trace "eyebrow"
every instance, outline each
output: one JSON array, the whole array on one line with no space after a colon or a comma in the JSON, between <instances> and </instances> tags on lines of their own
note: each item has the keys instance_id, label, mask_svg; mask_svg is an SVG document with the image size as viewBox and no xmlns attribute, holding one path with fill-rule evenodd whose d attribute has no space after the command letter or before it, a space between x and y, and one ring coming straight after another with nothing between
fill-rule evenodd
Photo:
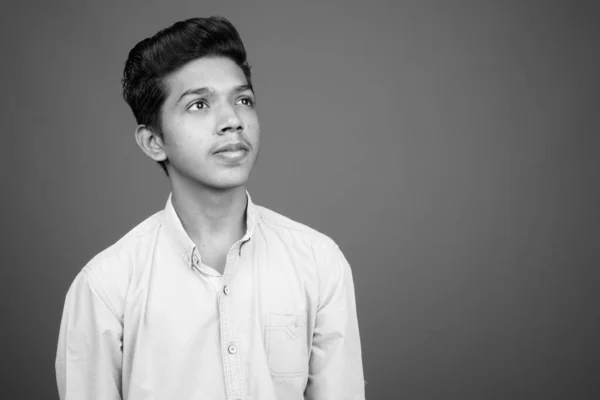
<instances>
[{"instance_id":1,"label":"eyebrow","mask_svg":"<svg viewBox=\"0 0 600 400\"><path fill-rule=\"evenodd\" d=\"M189 89L182 93L178 100L176 104L180 102L184 97L191 95L200 95L213 94L215 91L207 87L203 87L199 88ZM243 85L237 86L232 89L232 92L235 94L249 90L253 91L252 85L247 84Z\"/></svg>"}]
</instances>

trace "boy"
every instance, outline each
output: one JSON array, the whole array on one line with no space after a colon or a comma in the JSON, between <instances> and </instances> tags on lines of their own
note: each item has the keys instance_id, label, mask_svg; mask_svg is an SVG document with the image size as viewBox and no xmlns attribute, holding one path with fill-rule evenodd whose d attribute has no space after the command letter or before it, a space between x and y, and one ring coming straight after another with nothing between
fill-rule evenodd
<instances>
[{"instance_id":1,"label":"boy","mask_svg":"<svg viewBox=\"0 0 600 400\"><path fill-rule=\"evenodd\" d=\"M56 357L56 376L61 400L224 399L230 400L365 399L359 335L351 270L341 251L329 237L253 203L245 187L259 150L259 127L250 70L242 42L236 29L223 17L183 20L138 43L130 52L124 70L123 93L137 120L136 141L144 153L162 166L170 181L171 191L165 209L148 218L113 245L93 258L76 277L66 297Z\"/></svg>"}]
</instances>

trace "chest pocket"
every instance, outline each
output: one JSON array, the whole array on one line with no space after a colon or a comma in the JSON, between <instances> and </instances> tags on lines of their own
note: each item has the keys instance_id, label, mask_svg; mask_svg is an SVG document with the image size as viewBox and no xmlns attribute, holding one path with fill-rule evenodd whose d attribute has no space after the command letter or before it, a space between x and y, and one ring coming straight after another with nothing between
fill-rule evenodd
<instances>
[{"instance_id":1,"label":"chest pocket","mask_svg":"<svg viewBox=\"0 0 600 400\"><path fill-rule=\"evenodd\" d=\"M273 377L290 377L306 375L308 372L308 359L307 328L306 313L302 314L270 314L268 322L265 328L265 345L269 367Z\"/></svg>"}]
</instances>

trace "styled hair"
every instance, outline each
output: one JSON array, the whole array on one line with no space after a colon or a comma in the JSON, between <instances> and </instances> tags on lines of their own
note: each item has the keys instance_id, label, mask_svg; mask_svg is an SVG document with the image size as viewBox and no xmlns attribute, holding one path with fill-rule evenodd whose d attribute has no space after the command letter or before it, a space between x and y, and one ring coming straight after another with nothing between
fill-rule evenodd
<instances>
[{"instance_id":1,"label":"styled hair","mask_svg":"<svg viewBox=\"0 0 600 400\"><path fill-rule=\"evenodd\" d=\"M139 42L131 50L125 63L124 73L122 82L124 98L132 110L138 124L147 126L162 139L163 135L161 124L161 108L167 96L165 78L190 62L200 58L220 56L229 58L240 67L251 88L251 68L248 62L244 45L236 28L224 17L212 16L207 18L194 18L178 22ZM159 162L164 171L168 174L165 162Z\"/></svg>"}]
</instances>

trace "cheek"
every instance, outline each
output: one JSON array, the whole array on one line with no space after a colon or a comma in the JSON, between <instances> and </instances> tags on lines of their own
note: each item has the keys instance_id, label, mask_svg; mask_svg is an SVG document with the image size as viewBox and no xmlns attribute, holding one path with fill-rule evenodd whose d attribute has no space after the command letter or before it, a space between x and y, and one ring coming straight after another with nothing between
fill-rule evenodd
<instances>
[{"instance_id":1,"label":"cheek","mask_svg":"<svg viewBox=\"0 0 600 400\"><path fill-rule=\"evenodd\" d=\"M247 125L247 130L249 133L250 134L255 135L259 135L260 131L260 128L258 123L254 122Z\"/></svg>"},{"instance_id":2,"label":"cheek","mask_svg":"<svg viewBox=\"0 0 600 400\"><path fill-rule=\"evenodd\" d=\"M169 135L170 145L174 150L187 152L190 151L196 151L208 145L207 140L210 135L207 131L206 127L200 126L196 123L186 123L179 121L170 126Z\"/></svg>"},{"instance_id":3,"label":"cheek","mask_svg":"<svg viewBox=\"0 0 600 400\"><path fill-rule=\"evenodd\" d=\"M210 145L202 135L196 135L185 132L180 132L172 138L166 151L168 157L173 160L178 160L182 163L194 163L202 162L204 155L210 150Z\"/></svg>"},{"instance_id":4,"label":"cheek","mask_svg":"<svg viewBox=\"0 0 600 400\"><path fill-rule=\"evenodd\" d=\"M258 138L260 134L260 126L257 118L255 117L246 121L246 131L250 139Z\"/></svg>"},{"instance_id":5,"label":"cheek","mask_svg":"<svg viewBox=\"0 0 600 400\"><path fill-rule=\"evenodd\" d=\"M253 147L256 148L259 146L260 138L260 129L258 124L251 124L253 125L248 125L246 132L246 137Z\"/></svg>"}]
</instances>

